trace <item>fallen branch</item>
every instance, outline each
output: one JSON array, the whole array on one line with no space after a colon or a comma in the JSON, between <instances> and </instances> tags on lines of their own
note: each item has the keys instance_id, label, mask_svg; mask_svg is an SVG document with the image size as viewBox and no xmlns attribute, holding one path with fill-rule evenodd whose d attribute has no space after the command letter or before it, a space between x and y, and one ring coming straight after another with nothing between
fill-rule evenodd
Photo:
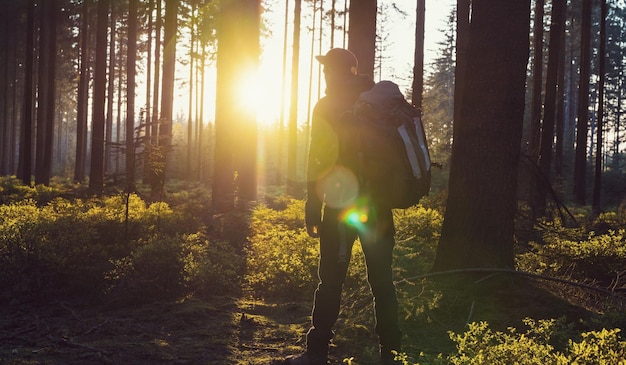
<instances>
[{"instance_id":1,"label":"fallen branch","mask_svg":"<svg viewBox=\"0 0 626 365\"><path fill-rule=\"evenodd\" d=\"M569 280L526 272L502 268L469 268L467 269L460 269L437 272L433 272L417 276L406 278L395 282L395 284L401 284L404 282L411 283L411 281L416 280L433 277L469 273L488 273L492 274L497 273L505 273L535 279L551 281L573 286L575 286L613 296L617 294L613 291L586 284L576 282Z\"/></svg>"},{"instance_id":2,"label":"fallen branch","mask_svg":"<svg viewBox=\"0 0 626 365\"><path fill-rule=\"evenodd\" d=\"M107 355L111 355L110 351L100 349L74 342L64 338L57 338L50 336L48 336L49 339L54 342L72 348L86 350Z\"/></svg>"}]
</instances>

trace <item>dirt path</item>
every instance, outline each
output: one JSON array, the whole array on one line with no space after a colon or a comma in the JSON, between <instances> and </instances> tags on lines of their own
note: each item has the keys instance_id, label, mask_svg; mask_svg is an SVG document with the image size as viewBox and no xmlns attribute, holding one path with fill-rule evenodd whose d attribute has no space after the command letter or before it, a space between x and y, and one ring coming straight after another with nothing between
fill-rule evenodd
<instances>
[{"instance_id":1,"label":"dirt path","mask_svg":"<svg viewBox=\"0 0 626 365\"><path fill-rule=\"evenodd\" d=\"M101 307L80 307L64 302L55 302L44 305L14 303L0 307L0 364L152 364L268 364L272 358L278 358L299 351L298 345L307 321L306 315L308 311L304 305L294 304L278 306L258 303L238 301L231 298L214 298L210 302L192 299L169 303L157 303L135 307L112 309Z\"/></svg>"}]
</instances>

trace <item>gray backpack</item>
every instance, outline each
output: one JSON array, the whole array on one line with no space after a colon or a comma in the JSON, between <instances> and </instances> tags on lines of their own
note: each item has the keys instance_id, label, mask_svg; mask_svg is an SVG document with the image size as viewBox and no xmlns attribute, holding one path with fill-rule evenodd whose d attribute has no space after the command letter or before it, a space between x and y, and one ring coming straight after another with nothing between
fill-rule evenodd
<instances>
[{"instance_id":1,"label":"gray backpack","mask_svg":"<svg viewBox=\"0 0 626 365\"><path fill-rule=\"evenodd\" d=\"M429 193L431 182L431 162L420 111L408 103L400 91L398 85L390 81L381 81L368 91L361 94L352 111L350 140L346 147L350 150L354 160L352 162L360 183L362 192L376 204L389 208L407 208L418 203L421 198Z\"/></svg>"}]
</instances>

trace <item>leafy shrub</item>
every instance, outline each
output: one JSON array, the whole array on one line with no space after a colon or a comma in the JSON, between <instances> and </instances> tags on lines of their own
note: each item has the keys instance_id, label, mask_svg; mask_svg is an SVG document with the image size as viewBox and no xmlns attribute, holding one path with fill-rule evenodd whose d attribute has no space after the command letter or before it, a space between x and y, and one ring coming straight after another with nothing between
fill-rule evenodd
<instances>
[{"instance_id":1,"label":"leafy shrub","mask_svg":"<svg viewBox=\"0 0 626 365\"><path fill-rule=\"evenodd\" d=\"M98 199L68 201L57 197L41 207L33 198L0 206L0 282L6 289L4 295L13 295L17 292L62 295L69 293L100 294L108 284L104 274L114 269L114 262L131 254L143 238L152 236L159 231L159 222L171 223L176 216L166 203L157 203L147 206L137 195L129 195L127 215L125 196L116 196Z\"/></svg>"},{"instance_id":2,"label":"leafy shrub","mask_svg":"<svg viewBox=\"0 0 626 365\"><path fill-rule=\"evenodd\" d=\"M557 328L555 320L544 320L536 321L527 318L524 322L529 328L525 333L518 333L515 328L509 328L508 332L492 331L486 322L470 323L467 332L460 334L450 332L450 337L457 345L457 353L448 357L449 362L455 365L476 364L507 364L532 365L539 364L554 365L577 364L626 364L626 342L618 337L619 329L586 332L582 334L580 341L570 340L567 347L564 351L558 351L550 344L550 340Z\"/></svg>"},{"instance_id":3,"label":"leafy shrub","mask_svg":"<svg viewBox=\"0 0 626 365\"><path fill-rule=\"evenodd\" d=\"M571 364L615 364L622 365L626 364L626 341L622 341L619 336L620 329L603 329L600 331L581 333L582 339L577 342L570 340L568 347L568 357Z\"/></svg>"},{"instance_id":4,"label":"leafy shrub","mask_svg":"<svg viewBox=\"0 0 626 365\"><path fill-rule=\"evenodd\" d=\"M140 243L129 256L115 261L116 267L108 277L118 281L117 285L126 299L132 298L141 302L148 300L168 298L181 292L181 284L183 265L181 258L182 246L180 237L165 237L161 236L148 239Z\"/></svg>"},{"instance_id":5,"label":"leafy shrub","mask_svg":"<svg viewBox=\"0 0 626 365\"><path fill-rule=\"evenodd\" d=\"M230 243L222 241L212 242L199 233L191 234L186 236L183 243L182 259L184 267L183 278L188 289L194 293L206 296L229 293L239 289L241 285L241 279L245 265L245 260L239 252Z\"/></svg>"},{"instance_id":6,"label":"leafy shrub","mask_svg":"<svg viewBox=\"0 0 626 365\"><path fill-rule=\"evenodd\" d=\"M578 241L559 239L555 239L544 245L532 244L533 250L518 256L518 266L524 270L555 275L567 275L579 280L596 280L607 286L620 273L624 271L624 263L626 259L626 232L623 228L617 231L609 230L607 234L597 235L590 233L586 239Z\"/></svg>"},{"instance_id":7,"label":"leafy shrub","mask_svg":"<svg viewBox=\"0 0 626 365\"><path fill-rule=\"evenodd\" d=\"M438 211L420 206L416 206L405 210L394 211L394 221L396 229L396 247L394 251L394 266L399 277L405 278L422 274L427 271L434 260L437 245L440 235L443 217Z\"/></svg>"},{"instance_id":8,"label":"leafy shrub","mask_svg":"<svg viewBox=\"0 0 626 365\"><path fill-rule=\"evenodd\" d=\"M266 296L279 295L284 298L297 298L303 295L309 295L317 281L317 266L319 253L318 240L308 236L304 227L304 201L292 199L284 205L278 203L272 208L265 206L258 206L252 215L250 245L247 252L247 274L246 279L251 289ZM394 212L395 218L397 247L394 254L395 265L401 277L425 272L434 255L436 242L439 236L442 219L441 214L434 210L421 207L415 207L410 209ZM352 257L346 281L346 289L354 288L362 289L365 268L361 246L357 243L353 246Z\"/></svg>"},{"instance_id":9,"label":"leafy shrub","mask_svg":"<svg viewBox=\"0 0 626 365\"><path fill-rule=\"evenodd\" d=\"M553 346L548 343L553 329L554 321L541 321L537 323L527 319L525 323L531 327L526 333L518 334L515 328L509 328L507 332L494 331L490 329L487 322L470 323L467 332L460 334L450 333L450 338L457 343L458 354L451 355L449 359L454 365L469 364L517 364L521 365L544 364L565 364L563 357L555 353Z\"/></svg>"},{"instance_id":10,"label":"leafy shrub","mask_svg":"<svg viewBox=\"0 0 626 365\"><path fill-rule=\"evenodd\" d=\"M251 237L250 246L247 251L247 266L246 281L253 292L262 297L280 297L286 299L295 299L310 293L315 283L317 263L319 254L319 246L315 240L309 237L304 229L284 229L274 228L262 234L258 233Z\"/></svg>"}]
</instances>

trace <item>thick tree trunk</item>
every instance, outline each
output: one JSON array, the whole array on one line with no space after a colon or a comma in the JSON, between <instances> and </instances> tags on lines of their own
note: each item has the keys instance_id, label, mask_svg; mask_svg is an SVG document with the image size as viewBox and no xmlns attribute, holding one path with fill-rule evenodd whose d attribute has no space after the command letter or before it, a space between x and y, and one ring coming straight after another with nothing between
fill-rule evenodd
<instances>
[{"instance_id":1,"label":"thick tree trunk","mask_svg":"<svg viewBox=\"0 0 626 365\"><path fill-rule=\"evenodd\" d=\"M21 180L25 185L30 186L31 182L32 168L32 147L33 103L33 74L34 52L34 0L28 0L27 9L26 40L25 72L24 87L23 114L23 124L21 152Z\"/></svg>"},{"instance_id":2,"label":"thick tree trunk","mask_svg":"<svg viewBox=\"0 0 626 365\"><path fill-rule=\"evenodd\" d=\"M89 59L90 48L89 45L89 2L85 1L82 6L80 37L80 69L79 82L77 94L77 108L76 153L74 173L74 181L79 183L85 181L85 166L87 150L87 130L89 83L90 76Z\"/></svg>"},{"instance_id":3,"label":"thick tree trunk","mask_svg":"<svg viewBox=\"0 0 626 365\"><path fill-rule=\"evenodd\" d=\"M548 188L545 184L552 181L551 174L556 111L558 70L559 66L561 46L563 32L562 29L565 25L566 0L553 0L548 55L548 63L546 75L546 89L544 107L544 113L541 134L539 165L539 169L544 178L536 179L534 195L533 213L536 218L545 215L547 194Z\"/></svg>"},{"instance_id":4,"label":"thick tree trunk","mask_svg":"<svg viewBox=\"0 0 626 365\"><path fill-rule=\"evenodd\" d=\"M153 197L159 196L162 192L162 188L165 182L165 177L168 166L168 156L171 150L172 134L173 112L174 89L176 54L177 30L178 0L166 0L166 5L164 35L163 66L161 104L159 129L158 138L158 145L160 153L158 167L155 172L156 174L156 180L152 185L152 193Z\"/></svg>"},{"instance_id":5,"label":"thick tree trunk","mask_svg":"<svg viewBox=\"0 0 626 365\"><path fill-rule=\"evenodd\" d=\"M455 121L455 136L452 155L449 185L449 194L442 232L434 263L433 270L438 271L471 267L514 267L513 243L518 167L525 100L526 69L529 50L529 36L530 0L486 0L473 3L467 59L467 70L461 110L461 119Z\"/></svg>"},{"instance_id":6,"label":"thick tree trunk","mask_svg":"<svg viewBox=\"0 0 626 365\"><path fill-rule=\"evenodd\" d=\"M454 103L453 118L454 122L461 119L461 107L463 104L463 94L465 85L467 65L467 54L469 39L470 13L471 0L457 0L457 23L456 46L456 59L454 81ZM453 139L457 138L453 135ZM453 134L455 129L453 127Z\"/></svg>"},{"instance_id":7,"label":"thick tree trunk","mask_svg":"<svg viewBox=\"0 0 626 365\"><path fill-rule=\"evenodd\" d=\"M239 193L238 200L240 209L248 209L248 203L256 200L257 196L257 157L258 134L257 123L257 111L252 108L244 109L236 120L240 120L239 143L239 147L235 150L240 154L237 158L238 164L237 168L238 172L238 187ZM245 42L242 46L240 59L242 71L252 72L256 75L258 71L260 52L260 22L261 0L245 0L242 4L242 11L241 18L246 20L240 25L241 38ZM252 87L256 87L254 83Z\"/></svg>"},{"instance_id":8,"label":"thick tree trunk","mask_svg":"<svg viewBox=\"0 0 626 365\"><path fill-rule=\"evenodd\" d=\"M43 14L42 34L40 38L43 45L40 49L41 54L40 59L40 83L39 87L37 139L37 162L35 178L35 183L49 185L52 169L53 140L54 132L55 106L55 87L56 65L56 30L57 0L50 0L43 3Z\"/></svg>"},{"instance_id":9,"label":"thick tree trunk","mask_svg":"<svg viewBox=\"0 0 626 365\"><path fill-rule=\"evenodd\" d=\"M354 53L358 60L359 64L359 73L366 74L372 76L374 75L374 71L376 47L376 27L377 5L377 0L360 0L350 2L349 32L348 49Z\"/></svg>"},{"instance_id":10,"label":"thick tree trunk","mask_svg":"<svg viewBox=\"0 0 626 365\"><path fill-rule=\"evenodd\" d=\"M102 193L104 182L104 149L105 115L106 79L107 32L108 12L110 5L110 0L98 0L97 10L96 41L94 79L94 84L92 126L92 143L89 188L96 193Z\"/></svg>"},{"instance_id":11,"label":"thick tree trunk","mask_svg":"<svg viewBox=\"0 0 626 365\"><path fill-rule=\"evenodd\" d=\"M213 209L218 212L227 212L235 209L235 183L239 188L239 204L244 209L247 202L256 198L256 141L257 135L256 116L254 112L241 107L241 96L238 92L242 82L247 83L253 80L242 79L241 75L254 71L258 67L260 4L260 0L224 0L221 4L220 21L218 32L217 77L216 110L215 119L215 158L213 192Z\"/></svg>"}]
</instances>

